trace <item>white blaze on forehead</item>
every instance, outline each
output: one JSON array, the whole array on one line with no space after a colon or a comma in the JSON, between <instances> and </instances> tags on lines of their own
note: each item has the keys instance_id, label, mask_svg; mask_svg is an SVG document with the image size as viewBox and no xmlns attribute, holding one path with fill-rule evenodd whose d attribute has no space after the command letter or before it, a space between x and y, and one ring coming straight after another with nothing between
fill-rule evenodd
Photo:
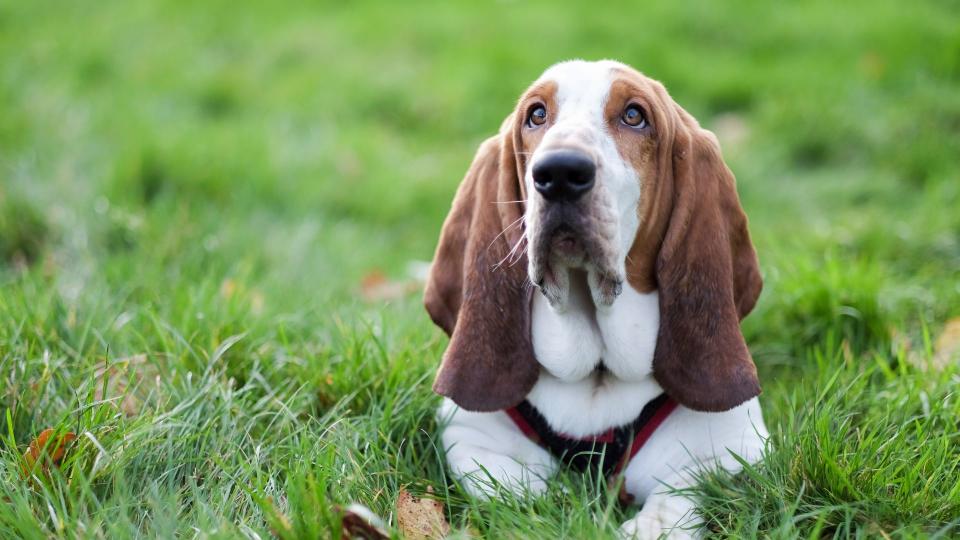
<instances>
[{"instance_id":1,"label":"white blaze on forehead","mask_svg":"<svg viewBox=\"0 0 960 540\"><path fill-rule=\"evenodd\" d=\"M576 60L557 64L548 69L540 79L554 81L557 85L557 117L554 122L554 127L548 132L547 137L565 135L576 128L593 129L606 132L603 112L610 90L612 64L605 62L588 62ZM560 128L560 134L556 128Z\"/></svg>"},{"instance_id":2,"label":"white blaze on forehead","mask_svg":"<svg viewBox=\"0 0 960 540\"><path fill-rule=\"evenodd\" d=\"M580 60L572 60L553 65L543 73L538 82L552 81L557 84L556 102L556 117L531 160L531 166L544 153L568 143L573 143L582 148L591 149L597 162L597 185L602 185L609 198L608 204L616 207L619 218L619 246L624 257L632 245L639 223L637 212L641 190L637 171L621 155L604 114L616 69L628 69L624 64L609 60L591 62ZM532 166L527 169L526 180L528 192L532 192Z\"/></svg>"}]
</instances>

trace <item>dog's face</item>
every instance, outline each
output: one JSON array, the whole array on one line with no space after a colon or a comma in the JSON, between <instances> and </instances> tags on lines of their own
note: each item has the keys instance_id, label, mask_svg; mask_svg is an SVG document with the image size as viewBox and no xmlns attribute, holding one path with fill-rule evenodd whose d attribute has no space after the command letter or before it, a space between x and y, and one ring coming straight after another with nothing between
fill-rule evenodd
<instances>
[{"instance_id":1,"label":"dog's face","mask_svg":"<svg viewBox=\"0 0 960 540\"><path fill-rule=\"evenodd\" d=\"M569 291L569 269L585 270L594 301L600 307L610 305L620 293L626 277L626 258L636 236L640 219L640 202L643 183L655 181L656 131L650 114L651 98L641 75L620 63L571 61L553 66L536 81L520 100L515 120L519 136L519 154L527 156L523 179L527 200L524 217L528 251L528 275L555 308L564 308Z\"/></svg>"},{"instance_id":2,"label":"dog's face","mask_svg":"<svg viewBox=\"0 0 960 540\"><path fill-rule=\"evenodd\" d=\"M519 403L538 380L540 369L531 344L530 312L533 287L538 287L557 311L567 308L571 270L584 271L597 310L611 306L627 284L641 294L656 291L660 319L652 370L659 385L678 402L697 410L726 410L760 393L756 370L739 329L739 320L752 310L763 284L731 171L724 165L716 138L670 98L663 85L620 63L571 61L552 66L525 92L497 135L484 142L459 189L443 229L424 296L429 314L452 337L433 388L469 410L497 410Z\"/></svg>"}]
</instances>

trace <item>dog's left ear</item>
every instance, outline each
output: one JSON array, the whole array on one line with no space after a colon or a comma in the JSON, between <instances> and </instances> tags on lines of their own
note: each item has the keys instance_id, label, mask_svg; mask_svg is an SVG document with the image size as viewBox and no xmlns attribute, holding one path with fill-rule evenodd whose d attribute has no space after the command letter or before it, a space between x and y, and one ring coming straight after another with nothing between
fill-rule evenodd
<instances>
[{"instance_id":1,"label":"dog's left ear","mask_svg":"<svg viewBox=\"0 0 960 540\"><path fill-rule=\"evenodd\" d=\"M747 228L747 219L737 196L734 177L721 158L719 144L713 134L699 127L693 118L677 106L679 114L672 147L672 170L662 171L673 176L672 190L667 189L672 205L665 236L656 261L656 277L659 291L660 327L653 363L654 375L666 392L683 405L700 411L722 411L730 409L758 395L760 390L756 369L738 324L754 307L762 287L757 258Z\"/></svg>"}]
</instances>

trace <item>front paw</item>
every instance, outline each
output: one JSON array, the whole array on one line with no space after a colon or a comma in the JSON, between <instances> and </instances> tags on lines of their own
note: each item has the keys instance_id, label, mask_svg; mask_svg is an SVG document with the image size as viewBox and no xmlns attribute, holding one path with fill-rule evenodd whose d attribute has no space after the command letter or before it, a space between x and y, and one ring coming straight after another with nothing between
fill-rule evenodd
<instances>
[{"instance_id":1,"label":"front paw","mask_svg":"<svg viewBox=\"0 0 960 540\"><path fill-rule=\"evenodd\" d=\"M671 523L666 525L658 516L646 515L641 512L633 518L623 523L618 532L618 538L625 540L653 540L661 538L667 538L671 540L682 540L695 538L690 532L675 526Z\"/></svg>"}]
</instances>

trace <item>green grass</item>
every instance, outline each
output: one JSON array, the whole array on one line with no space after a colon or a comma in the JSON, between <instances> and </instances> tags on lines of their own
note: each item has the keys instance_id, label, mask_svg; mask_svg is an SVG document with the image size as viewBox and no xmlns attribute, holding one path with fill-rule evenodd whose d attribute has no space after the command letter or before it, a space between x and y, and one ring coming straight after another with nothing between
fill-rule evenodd
<instances>
[{"instance_id":1,"label":"green grass","mask_svg":"<svg viewBox=\"0 0 960 540\"><path fill-rule=\"evenodd\" d=\"M955 2L700 2L548 4L509 1L472 6L455 3L0 2L0 502L0 538L336 537L335 506L361 501L397 527L392 513L399 487L439 493L454 527L494 538L523 536L592 538L611 535L628 514L598 477L562 473L544 499L482 503L470 500L446 474L437 443L430 381L446 341L425 315L417 294L386 302L364 302L359 295L362 278L377 270L400 280L409 261L429 259L451 197L479 141L494 131L524 87L549 64L568 57L618 58L665 82L678 101L718 134L737 178L765 275L765 293L743 328L762 372L764 415L772 433L768 460L736 477L712 475L697 489L709 530L721 537L950 537L960 534L960 368L923 369L944 323L960 311L960 15ZM59 469L24 481L20 458L35 435L51 426L80 435Z\"/></svg>"}]
</instances>

